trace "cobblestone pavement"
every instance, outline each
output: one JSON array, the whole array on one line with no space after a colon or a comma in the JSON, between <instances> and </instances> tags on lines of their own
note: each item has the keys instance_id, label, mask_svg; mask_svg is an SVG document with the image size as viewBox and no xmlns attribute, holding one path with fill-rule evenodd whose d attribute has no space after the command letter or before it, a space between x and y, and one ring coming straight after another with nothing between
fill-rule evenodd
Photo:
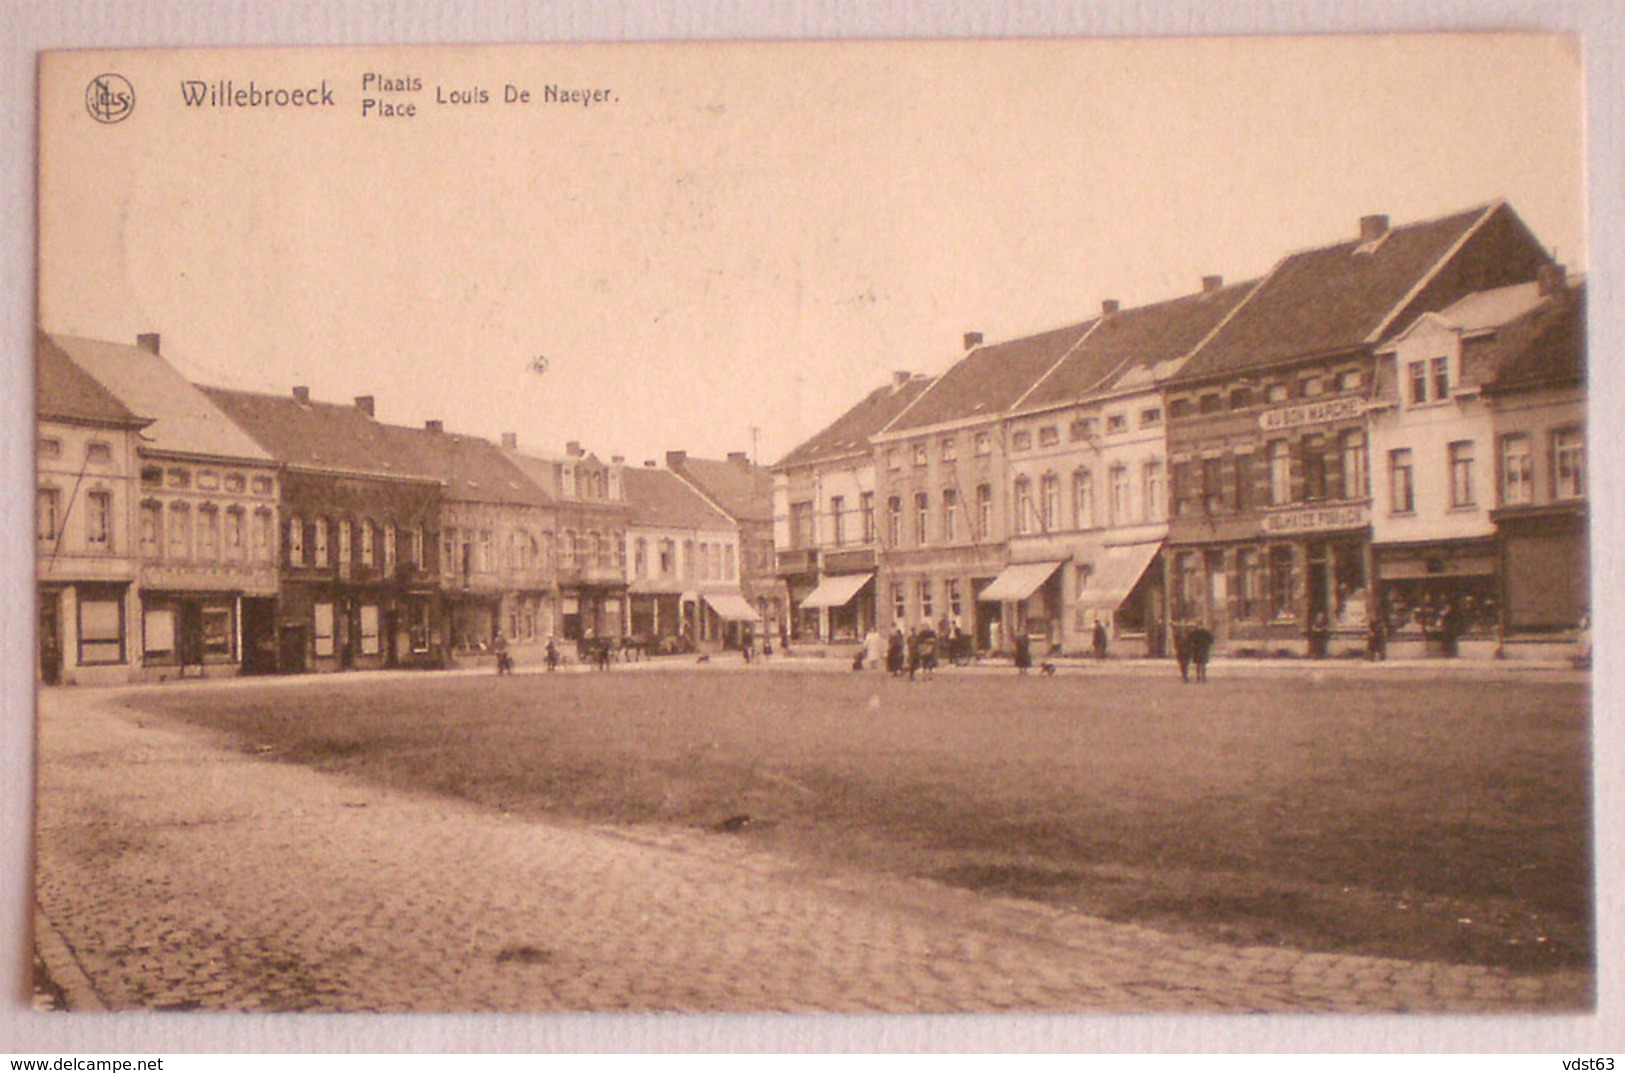
<instances>
[{"instance_id":1,"label":"cobblestone pavement","mask_svg":"<svg viewBox=\"0 0 1625 1073\"><path fill-rule=\"evenodd\" d=\"M119 709L110 691L46 690L41 696L38 868L39 952L72 1008L385 1011L1214 1011L1443 1011L1574 1010L1591 1005L1593 982L1589 973L1519 976L1498 969L1219 945L928 883L811 870L722 834L523 822L449 800L403 792L265 759L206 733Z\"/></svg>"}]
</instances>

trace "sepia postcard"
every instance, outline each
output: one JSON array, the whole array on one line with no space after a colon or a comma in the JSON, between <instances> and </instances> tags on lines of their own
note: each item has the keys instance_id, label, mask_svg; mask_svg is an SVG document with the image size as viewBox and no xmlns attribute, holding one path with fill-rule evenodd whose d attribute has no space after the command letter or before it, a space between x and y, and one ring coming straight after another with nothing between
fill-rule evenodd
<instances>
[{"instance_id":1,"label":"sepia postcard","mask_svg":"<svg viewBox=\"0 0 1625 1073\"><path fill-rule=\"evenodd\" d=\"M1586 210L1581 62L1576 36L1506 34L1230 38L51 51L39 59L35 669L38 686L34 1005L59 1011L546 1013L1586 1014L1596 1008Z\"/></svg>"}]
</instances>

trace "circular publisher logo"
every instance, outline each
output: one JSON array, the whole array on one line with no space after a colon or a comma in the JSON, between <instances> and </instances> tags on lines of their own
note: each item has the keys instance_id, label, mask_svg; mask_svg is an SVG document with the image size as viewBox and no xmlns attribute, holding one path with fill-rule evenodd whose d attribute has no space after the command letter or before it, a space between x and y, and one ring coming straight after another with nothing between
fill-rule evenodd
<instances>
[{"instance_id":1,"label":"circular publisher logo","mask_svg":"<svg viewBox=\"0 0 1625 1073\"><path fill-rule=\"evenodd\" d=\"M118 123L127 118L133 110L135 102L135 93L129 81L121 75L114 73L105 73L93 78L86 88L86 106L90 115L99 122L106 124Z\"/></svg>"}]
</instances>

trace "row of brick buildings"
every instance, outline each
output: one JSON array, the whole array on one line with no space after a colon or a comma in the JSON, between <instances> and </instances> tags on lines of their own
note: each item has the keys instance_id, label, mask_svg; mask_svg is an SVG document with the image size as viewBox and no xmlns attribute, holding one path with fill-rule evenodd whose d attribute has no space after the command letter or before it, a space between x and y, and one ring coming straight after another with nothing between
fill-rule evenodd
<instances>
[{"instance_id":1,"label":"row of brick buildings","mask_svg":"<svg viewBox=\"0 0 1625 1073\"><path fill-rule=\"evenodd\" d=\"M770 477L741 453L716 462L670 452L664 467L607 462L571 443L561 456L523 452L512 434L497 443L448 431L436 420L414 429L378 422L370 395L343 406L313 400L303 387L281 396L193 385L161 356L158 336L140 336L135 346L43 334L38 339L37 547L41 675L48 682L119 682L134 678L446 665L488 652L499 633L520 659L539 657L548 640L618 639L705 648L739 643L748 631L776 630L784 610L772 573Z\"/></svg>"},{"instance_id":2,"label":"row of brick buildings","mask_svg":"<svg viewBox=\"0 0 1625 1073\"><path fill-rule=\"evenodd\" d=\"M1233 284L1209 276L1193 294L1133 309L1108 300L1097 316L1049 332L991 345L969 332L963 357L936 378L899 374L774 466L778 556L796 636L840 642L895 625L958 623L983 649L1005 649L1022 632L1050 651L1086 651L1099 622L1118 652L1163 654L1178 623L1206 623L1229 653L1364 650L1376 628L1395 655L1442 651L1511 655L1549 651L1574 633L1587 613L1589 572L1584 432L1585 387L1584 284L1567 278L1508 204L1501 202L1394 228L1385 216L1366 216L1352 239L1287 255L1261 278Z\"/></svg>"}]
</instances>

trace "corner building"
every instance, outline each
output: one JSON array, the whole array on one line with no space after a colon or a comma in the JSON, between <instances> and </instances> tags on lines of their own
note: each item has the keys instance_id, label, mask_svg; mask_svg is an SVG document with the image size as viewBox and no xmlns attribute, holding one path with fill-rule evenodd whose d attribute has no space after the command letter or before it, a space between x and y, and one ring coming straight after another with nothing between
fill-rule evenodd
<instances>
[{"instance_id":1,"label":"corner building","mask_svg":"<svg viewBox=\"0 0 1625 1073\"><path fill-rule=\"evenodd\" d=\"M1213 628L1220 648L1232 654L1308 653L1320 643L1330 652L1365 645L1373 604L1369 424L1377 349L1426 311L1441 309L1469 293L1533 280L1550 258L1509 205L1498 202L1433 220L1391 228L1386 216L1363 217L1357 238L1285 256L1195 350L1166 388L1172 515L1169 522L1166 588L1170 624L1204 622Z\"/></svg>"}]
</instances>

